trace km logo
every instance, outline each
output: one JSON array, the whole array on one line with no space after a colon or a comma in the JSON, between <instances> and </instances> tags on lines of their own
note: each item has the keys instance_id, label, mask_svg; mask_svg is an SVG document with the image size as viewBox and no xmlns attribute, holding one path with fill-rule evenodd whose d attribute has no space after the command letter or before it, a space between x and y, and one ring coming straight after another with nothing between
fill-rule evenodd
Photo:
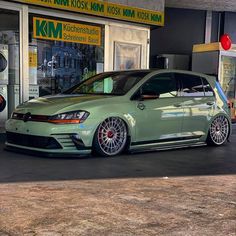
<instances>
[{"instance_id":1,"label":"km logo","mask_svg":"<svg viewBox=\"0 0 236 236\"><path fill-rule=\"evenodd\" d=\"M35 19L35 24L36 32L35 32L37 37L51 38L54 39L62 39L62 35L63 27L62 23L59 23L59 22L42 19L37 19L39 18Z\"/></svg>"}]
</instances>

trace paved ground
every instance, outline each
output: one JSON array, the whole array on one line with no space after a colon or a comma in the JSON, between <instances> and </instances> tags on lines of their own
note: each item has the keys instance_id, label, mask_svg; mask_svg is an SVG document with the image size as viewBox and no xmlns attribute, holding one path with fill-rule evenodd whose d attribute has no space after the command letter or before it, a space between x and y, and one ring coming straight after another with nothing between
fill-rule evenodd
<instances>
[{"instance_id":1,"label":"paved ground","mask_svg":"<svg viewBox=\"0 0 236 236\"><path fill-rule=\"evenodd\" d=\"M2 151L3 143L0 143L0 236L15 236L22 235L31 236L35 235L39 236L110 235L119 236L138 235L209 236L236 236L236 132L234 132L230 143L218 148L204 147L170 151L162 151L121 156L109 159L103 158L65 159L35 157Z\"/></svg>"}]
</instances>

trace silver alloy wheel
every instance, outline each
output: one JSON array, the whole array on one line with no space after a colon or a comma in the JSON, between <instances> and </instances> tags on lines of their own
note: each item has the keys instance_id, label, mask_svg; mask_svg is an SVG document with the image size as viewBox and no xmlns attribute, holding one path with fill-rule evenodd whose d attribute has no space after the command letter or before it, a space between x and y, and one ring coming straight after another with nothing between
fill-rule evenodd
<instances>
[{"instance_id":1,"label":"silver alloy wheel","mask_svg":"<svg viewBox=\"0 0 236 236\"><path fill-rule=\"evenodd\" d=\"M127 129L125 124L123 120L117 117L111 117L109 118L108 118L100 124L98 128L97 137L98 143L101 149L105 154L109 156L113 156L118 154L124 149L127 139Z\"/></svg>"},{"instance_id":2,"label":"silver alloy wheel","mask_svg":"<svg viewBox=\"0 0 236 236\"><path fill-rule=\"evenodd\" d=\"M219 116L215 118L211 124L210 130L209 134L212 141L215 145L220 145L224 143L228 137L229 133L229 123L226 117L224 116Z\"/></svg>"}]
</instances>

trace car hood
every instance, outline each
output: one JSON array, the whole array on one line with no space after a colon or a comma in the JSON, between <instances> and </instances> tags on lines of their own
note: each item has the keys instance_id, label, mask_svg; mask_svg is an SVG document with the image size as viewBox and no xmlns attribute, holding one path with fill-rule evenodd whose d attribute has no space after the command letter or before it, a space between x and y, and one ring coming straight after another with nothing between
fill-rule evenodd
<instances>
[{"instance_id":1,"label":"car hood","mask_svg":"<svg viewBox=\"0 0 236 236\"><path fill-rule=\"evenodd\" d=\"M71 111L82 109L87 105L91 105L91 102L93 102L93 105L96 106L96 101L100 101L104 99L108 99L113 97L114 96L100 95L67 95L62 94L58 95L41 97L34 99L28 101L20 105L16 108L15 112L24 113L30 112L32 114L46 115L50 115Z\"/></svg>"}]
</instances>

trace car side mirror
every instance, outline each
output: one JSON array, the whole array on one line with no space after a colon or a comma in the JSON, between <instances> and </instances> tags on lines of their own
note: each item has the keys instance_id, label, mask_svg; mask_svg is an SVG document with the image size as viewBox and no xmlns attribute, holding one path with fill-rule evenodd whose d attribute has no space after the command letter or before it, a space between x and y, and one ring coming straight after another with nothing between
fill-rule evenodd
<instances>
[{"instance_id":1,"label":"car side mirror","mask_svg":"<svg viewBox=\"0 0 236 236\"><path fill-rule=\"evenodd\" d=\"M159 98L159 94L158 94L154 91L146 91L142 93L140 99L143 100L149 100L158 99Z\"/></svg>"}]
</instances>

